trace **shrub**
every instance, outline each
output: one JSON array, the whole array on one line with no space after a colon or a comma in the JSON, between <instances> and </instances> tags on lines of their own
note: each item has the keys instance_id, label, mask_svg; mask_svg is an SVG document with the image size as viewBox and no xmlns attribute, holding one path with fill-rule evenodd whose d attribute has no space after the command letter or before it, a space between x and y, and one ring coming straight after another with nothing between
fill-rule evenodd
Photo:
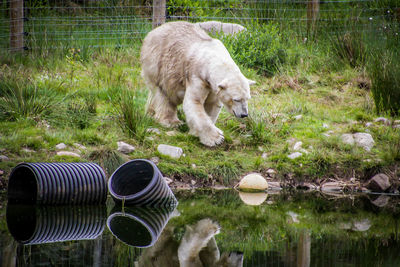
<instances>
[{"instance_id":1,"label":"shrub","mask_svg":"<svg viewBox=\"0 0 400 267\"><path fill-rule=\"evenodd\" d=\"M400 114L400 49L398 45L400 41L400 36L395 34L399 29L391 31L384 35L381 42L374 42L372 47L370 59L367 67L367 71L371 80L371 89L377 111L380 112L387 112L396 115Z\"/></svg>"},{"instance_id":2,"label":"shrub","mask_svg":"<svg viewBox=\"0 0 400 267\"><path fill-rule=\"evenodd\" d=\"M334 53L338 56L340 60L348 64L353 68L363 66L366 61L366 48L361 33L353 31L350 31L343 34L338 33L334 34L331 38Z\"/></svg>"},{"instance_id":3,"label":"shrub","mask_svg":"<svg viewBox=\"0 0 400 267\"><path fill-rule=\"evenodd\" d=\"M110 176L118 167L124 163L126 162L120 153L110 148L105 147L101 147L91 152L88 157L90 161L96 162L97 163L105 170L107 175Z\"/></svg>"},{"instance_id":4,"label":"shrub","mask_svg":"<svg viewBox=\"0 0 400 267\"><path fill-rule=\"evenodd\" d=\"M9 82L0 82L0 120L7 120L14 121L21 118L41 118L51 113L64 99L51 89L37 87L36 85L29 83L24 83L16 81L11 81Z\"/></svg>"},{"instance_id":5,"label":"shrub","mask_svg":"<svg viewBox=\"0 0 400 267\"><path fill-rule=\"evenodd\" d=\"M135 138L139 141L143 141L147 133L146 131L151 124L153 120L145 113L146 97L146 92L137 90L133 91L125 89L121 93L119 107L119 122L121 126L130 137Z\"/></svg>"},{"instance_id":6,"label":"shrub","mask_svg":"<svg viewBox=\"0 0 400 267\"><path fill-rule=\"evenodd\" d=\"M256 69L258 73L268 76L272 76L286 60L287 54L282 44L280 35L277 27L271 24L266 25L251 25L247 27L247 30L233 36L220 36L223 42L234 60L238 63L244 66Z\"/></svg>"}]
</instances>

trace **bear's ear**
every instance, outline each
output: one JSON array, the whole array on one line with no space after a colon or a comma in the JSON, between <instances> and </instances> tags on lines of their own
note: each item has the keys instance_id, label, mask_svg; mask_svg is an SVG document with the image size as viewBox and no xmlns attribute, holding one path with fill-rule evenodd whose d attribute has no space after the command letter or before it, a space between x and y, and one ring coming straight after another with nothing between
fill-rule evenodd
<instances>
[{"instance_id":1,"label":"bear's ear","mask_svg":"<svg viewBox=\"0 0 400 267\"><path fill-rule=\"evenodd\" d=\"M223 90L227 89L227 81L225 78L223 81L218 84L218 88L219 90Z\"/></svg>"},{"instance_id":2,"label":"bear's ear","mask_svg":"<svg viewBox=\"0 0 400 267\"><path fill-rule=\"evenodd\" d=\"M249 86L255 85L257 83L255 81L248 79Z\"/></svg>"}]
</instances>

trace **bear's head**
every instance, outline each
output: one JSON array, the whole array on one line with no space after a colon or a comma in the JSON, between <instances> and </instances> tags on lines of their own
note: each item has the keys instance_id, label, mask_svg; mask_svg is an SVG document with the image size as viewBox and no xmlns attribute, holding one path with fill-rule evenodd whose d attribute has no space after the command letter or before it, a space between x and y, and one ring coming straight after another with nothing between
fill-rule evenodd
<instances>
[{"instance_id":1,"label":"bear's head","mask_svg":"<svg viewBox=\"0 0 400 267\"><path fill-rule=\"evenodd\" d=\"M250 86L256 83L255 81L249 80L243 76L235 79L225 79L218 84L218 96L219 100L223 103L228 112L232 114L238 118L243 118L248 116L248 101L250 98Z\"/></svg>"}]
</instances>

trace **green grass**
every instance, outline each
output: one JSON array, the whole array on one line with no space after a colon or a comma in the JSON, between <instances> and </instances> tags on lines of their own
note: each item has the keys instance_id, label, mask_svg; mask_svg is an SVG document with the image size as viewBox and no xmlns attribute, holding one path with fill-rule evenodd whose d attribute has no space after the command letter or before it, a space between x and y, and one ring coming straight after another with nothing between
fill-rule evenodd
<instances>
[{"instance_id":1,"label":"green grass","mask_svg":"<svg viewBox=\"0 0 400 267\"><path fill-rule=\"evenodd\" d=\"M385 169L390 170L395 169L399 162L399 132L392 127L378 124L366 128L365 123L379 116L368 87L360 86L367 78L368 72L362 67L353 68L350 64L339 64L331 43L327 40L303 43L290 38L282 32L278 32L280 45L286 50L286 59L270 78L265 76L253 65L238 64L246 76L257 81L257 85L251 89L252 97L249 103L249 118L238 120L223 110L216 124L224 132L225 142L218 147L208 148L202 145L197 138L189 135L186 123L175 130L173 135L169 133L172 129L163 128L145 114L147 92L140 75L139 52L140 42L129 48L114 48L56 51L44 59L34 53L18 56L0 55L1 98L7 101L0 101L0 142L1 154L7 155L11 160L0 165L7 173L20 161L70 161L75 159L55 156L56 152L55 145L61 142L68 144L68 149L75 150L75 142L85 146L87 150L81 152L81 161L94 161L100 163L109 175L125 159L160 157L158 167L166 176L177 177L188 182L193 179L202 183L234 184L238 178L250 172L264 172L270 168L277 170L279 179L313 180L334 177L349 178L355 174L358 178L367 179L369 174ZM371 151L367 152L360 148L342 144L340 140L341 133L371 132L376 144ZM157 145L162 143L181 147L185 155L178 160L160 155L157 151ZM134 145L136 150L122 159L116 151L117 142L121 140ZM309 152L294 160L286 157L293 152L293 144L298 141L304 142L302 148ZM150 126L160 129L160 134L146 132ZM392 120L399 119L398 115L389 113L388 118ZM183 121L185 117L180 107L178 114ZM35 152L26 153L25 147Z\"/></svg>"}]
</instances>

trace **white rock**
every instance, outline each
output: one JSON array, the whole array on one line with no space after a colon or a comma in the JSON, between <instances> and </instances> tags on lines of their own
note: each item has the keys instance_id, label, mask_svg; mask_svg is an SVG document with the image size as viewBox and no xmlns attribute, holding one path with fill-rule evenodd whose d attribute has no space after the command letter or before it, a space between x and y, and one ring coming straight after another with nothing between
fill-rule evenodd
<instances>
[{"instance_id":1,"label":"white rock","mask_svg":"<svg viewBox=\"0 0 400 267\"><path fill-rule=\"evenodd\" d=\"M174 181L172 179L168 177L164 177L165 182L169 185L170 184Z\"/></svg>"},{"instance_id":2,"label":"white rock","mask_svg":"<svg viewBox=\"0 0 400 267\"><path fill-rule=\"evenodd\" d=\"M69 156L76 157L80 158L80 155L74 152L68 151L58 151L57 154L59 156Z\"/></svg>"},{"instance_id":3,"label":"white rock","mask_svg":"<svg viewBox=\"0 0 400 267\"><path fill-rule=\"evenodd\" d=\"M154 157L150 158L150 160L151 161L155 164L158 164L160 159L157 157Z\"/></svg>"},{"instance_id":4,"label":"white rock","mask_svg":"<svg viewBox=\"0 0 400 267\"><path fill-rule=\"evenodd\" d=\"M166 135L169 136L173 136L177 135L177 132L173 130L171 131L166 132Z\"/></svg>"},{"instance_id":5,"label":"white rock","mask_svg":"<svg viewBox=\"0 0 400 267\"><path fill-rule=\"evenodd\" d=\"M241 189L262 190L264 190L268 189L268 183L263 176L257 173L250 173L242 178L238 185L238 188Z\"/></svg>"},{"instance_id":6,"label":"white rock","mask_svg":"<svg viewBox=\"0 0 400 267\"><path fill-rule=\"evenodd\" d=\"M127 154L128 154L134 151L135 149L136 148L131 145L121 141L119 141L118 143L117 141L118 148L117 150L122 153Z\"/></svg>"},{"instance_id":7,"label":"white rock","mask_svg":"<svg viewBox=\"0 0 400 267\"><path fill-rule=\"evenodd\" d=\"M328 129L329 127L329 125L325 123L324 122L322 126L324 129Z\"/></svg>"},{"instance_id":8,"label":"white rock","mask_svg":"<svg viewBox=\"0 0 400 267\"><path fill-rule=\"evenodd\" d=\"M268 157L268 153L265 152L261 154L263 155L261 156L263 159L267 159Z\"/></svg>"},{"instance_id":9,"label":"white rock","mask_svg":"<svg viewBox=\"0 0 400 267\"><path fill-rule=\"evenodd\" d=\"M0 155L0 162L7 161L9 161L9 158L8 157L4 155Z\"/></svg>"},{"instance_id":10,"label":"white rock","mask_svg":"<svg viewBox=\"0 0 400 267\"><path fill-rule=\"evenodd\" d=\"M81 150L87 150L86 146L83 145L78 143L74 143L73 145L77 148Z\"/></svg>"},{"instance_id":11,"label":"white rock","mask_svg":"<svg viewBox=\"0 0 400 267\"><path fill-rule=\"evenodd\" d=\"M356 231L360 231L361 232L369 230L369 229L372 225L369 219L367 218L360 221L353 222L353 225L352 230Z\"/></svg>"},{"instance_id":12,"label":"white rock","mask_svg":"<svg viewBox=\"0 0 400 267\"><path fill-rule=\"evenodd\" d=\"M268 169L266 172L269 176L277 174L275 173L277 172L273 169Z\"/></svg>"},{"instance_id":13,"label":"white rock","mask_svg":"<svg viewBox=\"0 0 400 267\"><path fill-rule=\"evenodd\" d=\"M191 180L191 184L194 186L196 183L196 181L195 180Z\"/></svg>"},{"instance_id":14,"label":"white rock","mask_svg":"<svg viewBox=\"0 0 400 267\"><path fill-rule=\"evenodd\" d=\"M183 152L182 148L168 145L163 144L159 144L161 145L158 145L157 149L160 154L172 157L177 159L181 157L183 153Z\"/></svg>"},{"instance_id":15,"label":"white rock","mask_svg":"<svg viewBox=\"0 0 400 267\"><path fill-rule=\"evenodd\" d=\"M367 122L366 124L365 122L365 127L372 127L373 125L373 123L371 122Z\"/></svg>"},{"instance_id":16,"label":"white rock","mask_svg":"<svg viewBox=\"0 0 400 267\"><path fill-rule=\"evenodd\" d=\"M294 149L296 151L301 149L303 144L301 141L299 141L295 143L293 147L293 151Z\"/></svg>"},{"instance_id":17,"label":"white rock","mask_svg":"<svg viewBox=\"0 0 400 267\"><path fill-rule=\"evenodd\" d=\"M22 152L29 153L34 153L35 151L31 149L27 148L22 148Z\"/></svg>"},{"instance_id":18,"label":"white rock","mask_svg":"<svg viewBox=\"0 0 400 267\"><path fill-rule=\"evenodd\" d=\"M390 120L386 119L388 118L381 117L379 117L375 119L374 122L386 124L384 125L390 125Z\"/></svg>"},{"instance_id":19,"label":"white rock","mask_svg":"<svg viewBox=\"0 0 400 267\"><path fill-rule=\"evenodd\" d=\"M153 133L159 135L161 134L161 131L157 128L148 128L146 131L146 132L151 133Z\"/></svg>"},{"instance_id":20,"label":"white rock","mask_svg":"<svg viewBox=\"0 0 400 267\"><path fill-rule=\"evenodd\" d=\"M301 115L297 115L293 117L295 118L293 119L298 120L302 119L303 115L299 114Z\"/></svg>"},{"instance_id":21,"label":"white rock","mask_svg":"<svg viewBox=\"0 0 400 267\"><path fill-rule=\"evenodd\" d=\"M291 218L293 223L299 223L298 215L299 217L299 215L294 212L290 211L288 213L287 211L287 216L288 214Z\"/></svg>"},{"instance_id":22,"label":"white rock","mask_svg":"<svg viewBox=\"0 0 400 267\"><path fill-rule=\"evenodd\" d=\"M197 168L196 164L192 163L194 164L191 164L192 169L196 169Z\"/></svg>"},{"instance_id":23,"label":"white rock","mask_svg":"<svg viewBox=\"0 0 400 267\"><path fill-rule=\"evenodd\" d=\"M292 160L302 156L302 153L298 152L295 152L287 156L289 159L293 159Z\"/></svg>"},{"instance_id":24,"label":"white rock","mask_svg":"<svg viewBox=\"0 0 400 267\"><path fill-rule=\"evenodd\" d=\"M66 144L62 143L60 143L56 145L56 149L58 150L62 150L67 148Z\"/></svg>"},{"instance_id":25,"label":"white rock","mask_svg":"<svg viewBox=\"0 0 400 267\"><path fill-rule=\"evenodd\" d=\"M261 205L267 198L267 193L263 192L252 193L248 192L243 192L239 191L239 196L240 198L245 204L255 206Z\"/></svg>"},{"instance_id":26,"label":"white rock","mask_svg":"<svg viewBox=\"0 0 400 267\"><path fill-rule=\"evenodd\" d=\"M353 136L356 144L359 146L363 147L366 151L370 151L372 147L373 147L375 143L370 133L354 133Z\"/></svg>"},{"instance_id":27,"label":"white rock","mask_svg":"<svg viewBox=\"0 0 400 267\"><path fill-rule=\"evenodd\" d=\"M355 144L355 140L354 139L353 134L343 134L342 136L341 134L341 139L343 143L351 145L354 145Z\"/></svg>"},{"instance_id":28,"label":"white rock","mask_svg":"<svg viewBox=\"0 0 400 267\"><path fill-rule=\"evenodd\" d=\"M323 133L324 136L329 137L330 137L330 134L326 133Z\"/></svg>"}]
</instances>

